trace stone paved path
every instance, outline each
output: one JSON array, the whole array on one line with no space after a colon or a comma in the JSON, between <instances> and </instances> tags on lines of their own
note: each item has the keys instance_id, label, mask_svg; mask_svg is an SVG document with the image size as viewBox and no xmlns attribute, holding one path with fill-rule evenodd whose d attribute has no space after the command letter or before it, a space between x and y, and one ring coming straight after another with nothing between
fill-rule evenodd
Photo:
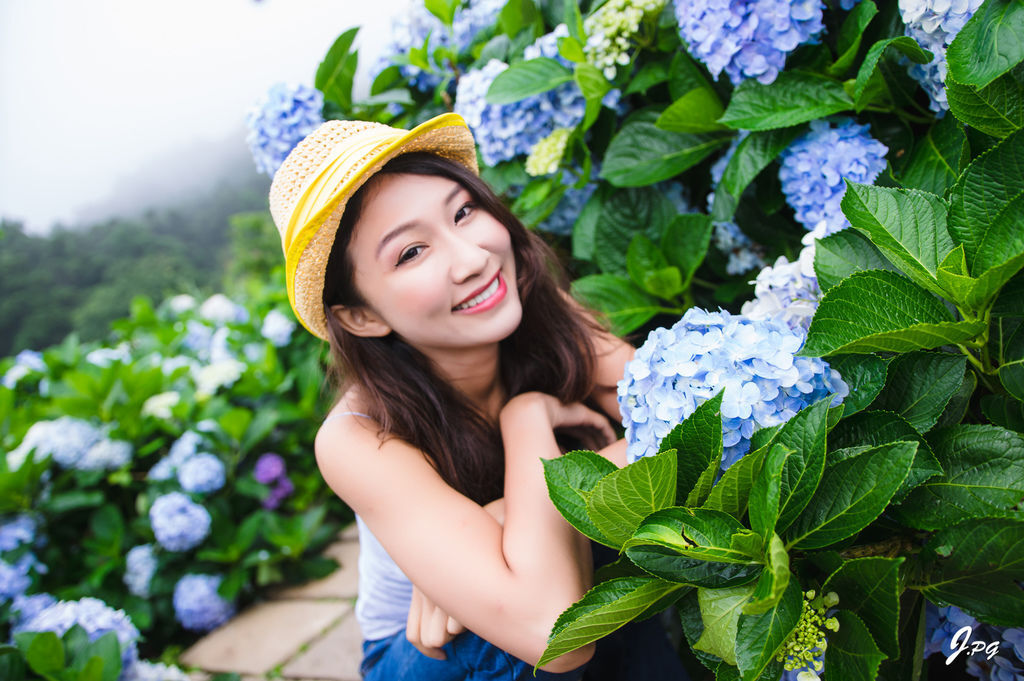
<instances>
[{"instance_id":1,"label":"stone paved path","mask_svg":"<svg viewBox=\"0 0 1024 681\"><path fill-rule=\"evenodd\" d=\"M361 636L353 611L357 587L357 568L358 546L355 524L339 534L339 538L325 553L339 561L340 567L328 577L272 594L269 599L243 612L196 643L182 654L180 662L185 669L197 669L191 675L197 681L203 681L211 674L221 672L238 672L244 681L256 681L270 678L288 681L360 681L358 666L361 656Z\"/></svg>"}]
</instances>

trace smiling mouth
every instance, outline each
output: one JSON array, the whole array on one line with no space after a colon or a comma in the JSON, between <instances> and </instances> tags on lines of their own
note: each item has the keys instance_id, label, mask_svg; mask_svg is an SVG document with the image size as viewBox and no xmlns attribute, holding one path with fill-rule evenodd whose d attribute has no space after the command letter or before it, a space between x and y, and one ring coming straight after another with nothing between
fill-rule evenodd
<instances>
[{"instance_id":1,"label":"smiling mouth","mask_svg":"<svg viewBox=\"0 0 1024 681\"><path fill-rule=\"evenodd\" d=\"M455 311L465 310L476 306L482 303L494 295L498 290L500 286L500 272L485 289L452 309Z\"/></svg>"}]
</instances>

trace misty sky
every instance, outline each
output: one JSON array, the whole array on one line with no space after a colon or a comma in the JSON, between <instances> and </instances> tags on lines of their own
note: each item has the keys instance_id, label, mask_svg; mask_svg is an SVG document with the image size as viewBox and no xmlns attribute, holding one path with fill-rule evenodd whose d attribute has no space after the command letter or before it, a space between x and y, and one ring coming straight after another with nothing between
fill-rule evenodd
<instances>
[{"instance_id":1,"label":"misty sky","mask_svg":"<svg viewBox=\"0 0 1024 681\"><path fill-rule=\"evenodd\" d=\"M155 177L173 158L178 178L191 166L215 164L207 150L232 151L233 139L244 150L244 114L277 81L312 84L316 68L333 41L350 26L363 26L356 43L360 48L360 81L384 39L393 13L407 6L405 0L0 0L0 216L23 221L30 232L41 232L57 221L73 225L78 214L117 196L119 188L137 186L138 176ZM159 203L159 197L138 197L142 202Z\"/></svg>"}]
</instances>

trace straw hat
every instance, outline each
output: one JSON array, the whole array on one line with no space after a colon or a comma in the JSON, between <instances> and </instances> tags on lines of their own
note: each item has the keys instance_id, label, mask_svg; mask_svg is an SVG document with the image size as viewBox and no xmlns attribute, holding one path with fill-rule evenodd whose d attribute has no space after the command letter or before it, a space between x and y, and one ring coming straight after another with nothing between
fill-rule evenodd
<instances>
[{"instance_id":1,"label":"straw hat","mask_svg":"<svg viewBox=\"0 0 1024 681\"><path fill-rule=\"evenodd\" d=\"M287 291L291 305L299 321L317 337L327 340L327 326L323 306L325 270L339 223L348 199L389 160L403 153L420 151L431 152L462 164L473 172L478 173L473 137L463 118L455 113L447 113L429 120L408 131L373 122L359 121L328 121L311 133L292 150L275 175L270 191L270 210L281 236L285 258Z\"/></svg>"}]
</instances>

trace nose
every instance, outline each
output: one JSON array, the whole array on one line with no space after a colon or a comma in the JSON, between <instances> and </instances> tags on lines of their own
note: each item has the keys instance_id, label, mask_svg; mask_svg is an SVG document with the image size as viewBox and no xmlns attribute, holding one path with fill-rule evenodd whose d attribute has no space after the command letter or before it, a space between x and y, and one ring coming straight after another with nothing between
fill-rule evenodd
<instances>
[{"instance_id":1,"label":"nose","mask_svg":"<svg viewBox=\"0 0 1024 681\"><path fill-rule=\"evenodd\" d=\"M456 284L471 280L473 277L487 274L486 269L491 253L482 245L473 239L457 232L449 232L449 238L451 258L451 271L452 279Z\"/></svg>"}]
</instances>

